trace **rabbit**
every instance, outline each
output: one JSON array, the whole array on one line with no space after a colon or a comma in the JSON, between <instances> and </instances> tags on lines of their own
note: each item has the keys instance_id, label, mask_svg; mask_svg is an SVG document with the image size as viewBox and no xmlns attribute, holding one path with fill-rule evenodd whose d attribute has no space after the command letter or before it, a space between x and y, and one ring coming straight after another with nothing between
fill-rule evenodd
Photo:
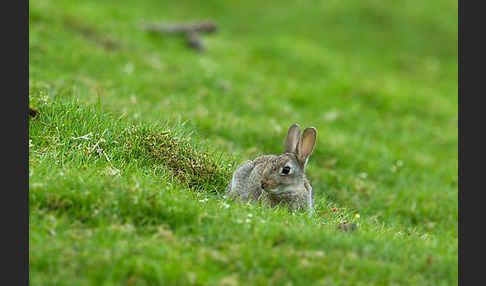
<instances>
[{"instance_id":1,"label":"rabbit","mask_svg":"<svg viewBox=\"0 0 486 286\"><path fill-rule=\"evenodd\" d=\"M305 174L305 170L309 157L313 150L316 142L317 130L313 127L306 128L300 137L300 128L298 124L294 124L289 128L286 140L284 153L279 155L263 155L258 157L253 160L242 163L234 172L231 180L226 189L226 197L233 199L237 198L245 202L253 202L262 201L267 205L273 206L280 205L286 205L291 211L298 210L313 212L313 204L314 198L311 184Z\"/></svg>"}]
</instances>

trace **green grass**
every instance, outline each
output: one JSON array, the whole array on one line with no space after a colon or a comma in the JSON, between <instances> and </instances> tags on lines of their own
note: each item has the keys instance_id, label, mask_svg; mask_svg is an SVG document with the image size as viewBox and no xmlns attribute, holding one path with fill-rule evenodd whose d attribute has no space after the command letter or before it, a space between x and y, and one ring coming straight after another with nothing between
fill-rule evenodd
<instances>
[{"instance_id":1,"label":"green grass","mask_svg":"<svg viewBox=\"0 0 486 286\"><path fill-rule=\"evenodd\" d=\"M29 102L40 114L29 122L30 284L35 285L440 285L455 285L458 281L458 220L457 4L451 1L301 1L180 1L169 3L158 1L90 1L44 0L30 2L29 61ZM318 128L317 146L309 161L308 175L315 190L316 211L312 216L223 200L223 191L238 163L259 155L282 152L287 128L294 122ZM220 26L217 34L203 37L207 50L201 54L187 49L182 39L149 34L137 28L142 21L187 21L213 19ZM339 223L353 222L359 226L355 232L340 232Z\"/></svg>"}]
</instances>

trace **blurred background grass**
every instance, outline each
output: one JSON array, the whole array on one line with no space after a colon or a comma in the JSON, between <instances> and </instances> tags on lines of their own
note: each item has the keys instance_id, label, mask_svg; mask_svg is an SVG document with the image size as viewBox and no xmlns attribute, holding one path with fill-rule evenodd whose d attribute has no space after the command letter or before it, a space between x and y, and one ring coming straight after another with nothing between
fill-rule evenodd
<instances>
[{"instance_id":1,"label":"blurred background grass","mask_svg":"<svg viewBox=\"0 0 486 286\"><path fill-rule=\"evenodd\" d=\"M318 131L317 147L310 159L308 174L314 186L317 204L323 210L328 203L357 212L377 224L383 223L401 229L428 233L447 245L447 260L457 256L457 90L457 1L274 1L85 1L44 0L30 1L29 70L31 98L47 95L53 102L75 97L85 104L101 103L104 109L123 121L151 123L184 121L198 143L223 152L238 162L266 153L282 152L286 128L296 121L302 126L315 126ZM198 53L188 48L182 38L147 33L139 28L141 22L190 22L199 20L213 20L218 26L218 33L202 37L207 50ZM30 170L47 168L31 155ZM447 266L446 271L457 273L456 264ZM36 177L38 184L49 178Z\"/></svg>"}]
</instances>

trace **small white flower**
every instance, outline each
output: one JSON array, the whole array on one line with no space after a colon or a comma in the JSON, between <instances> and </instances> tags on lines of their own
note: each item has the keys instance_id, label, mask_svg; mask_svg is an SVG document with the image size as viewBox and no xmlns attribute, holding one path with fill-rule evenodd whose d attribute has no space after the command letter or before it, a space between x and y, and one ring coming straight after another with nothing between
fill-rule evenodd
<instances>
[{"instance_id":1,"label":"small white flower","mask_svg":"<svg viewBox=\"0 0 486 286\"><path fill-rule=\"evenodd\" d=\"M395 236L398 237L403 236L404 233L400 231L396 233Z\"/></svg>"},{"instance_id":2,"label":"small white flower","mask_svg":"<svg viewBox=\"0 0 486 286\"><path fill-rule=\"evenodd\" d=\"M247 218L245 221L246 223L250 223L251 221L251 219Z\"/></svg>"},{"instance_id":3,"label":"small white flower","mask_svg":"<svg viewBox=\"0 0 486 286\"><path fill-rule=\"evenodd\" d=\"M367 177L367 173L365 172L361 172L363 173L359 173L361 174L359 175L362 179L366 179Z\"/></svg>"},{"instance_id":4,"label":"small white flower","mask_svg":"<svg viewBox=\"0 0 486 286\"><path fill-rule=\"evenodd\" d=\"M199 200L199 202L204 203L208 201L209 199L208 198L204 198L204 199Z\"/></svg>"},{"instance_id":5,"label":"small white flower","mask_svg":"<svg viewBox=\"0 0 486 286\"><path fill-rule=\"evenodd\" d=\"M250 213L251 214L248 214L249 219L250 218L254 216Z\"/></svg>"},{"instance_id":6,"label":"small white flower","mask_svg":"<svg viewBox=\"0 0 486 286\"><path fill-rule=\"evenodd\" d=\"M324 119L327 121L331 121L330 122L334 121L339 117L339 113L336 111L331 111L329 112L324 115Z\"/></svg>"},{"instance_id":7,"label":"small white flower","mask_svg":"<svg viewBox=\"0 0 486 286\"><path fill-rule=\"evenodd\" d=\"M134 64L130 62L126 64L123 70L124 72L128 74L132 74L134 70Z\"/></svg>"},{"instance_id":8,"label":"small white flower","mask_svg":"<svg viewBox=\"0 0 486 286\"><path fill-rule=\"evenodd\" d=\"M223 208L228 208L231 206L228 204L223 202L222 205Z\"/></svg>"},{"instance_id":9,"label":"small white flower","mask_svg":"<svg viewBox=\"0 0 486 286\"><path fill-rule=\"evenodd\" d=\"M107 166L103 173L106 175L113 176L119 175L121 172L120 170L114 167L108 166Z\"/></svg>"}]
</instances>

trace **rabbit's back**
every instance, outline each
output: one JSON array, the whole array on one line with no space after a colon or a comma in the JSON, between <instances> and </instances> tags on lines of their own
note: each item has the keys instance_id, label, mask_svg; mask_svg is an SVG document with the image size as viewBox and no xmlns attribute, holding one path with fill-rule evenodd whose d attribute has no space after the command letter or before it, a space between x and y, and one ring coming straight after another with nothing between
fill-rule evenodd
<instances>
[{"instance_id":1,"label":"rabbit's back","mask_svg":"<svg viewBox=\"0 0 486 286\"><path fill-rule=\"evenodd\" d=\"M253 202L257 201L262 194L261 182L263 170L266 165L264 164L276 156L274 155L265 155L257 157L253 160L245 162L238 166L236 170L233 174L232 178L226 189L229 198L238 198L245 202L250 200Z\"/></svg>"}]
</instances>

